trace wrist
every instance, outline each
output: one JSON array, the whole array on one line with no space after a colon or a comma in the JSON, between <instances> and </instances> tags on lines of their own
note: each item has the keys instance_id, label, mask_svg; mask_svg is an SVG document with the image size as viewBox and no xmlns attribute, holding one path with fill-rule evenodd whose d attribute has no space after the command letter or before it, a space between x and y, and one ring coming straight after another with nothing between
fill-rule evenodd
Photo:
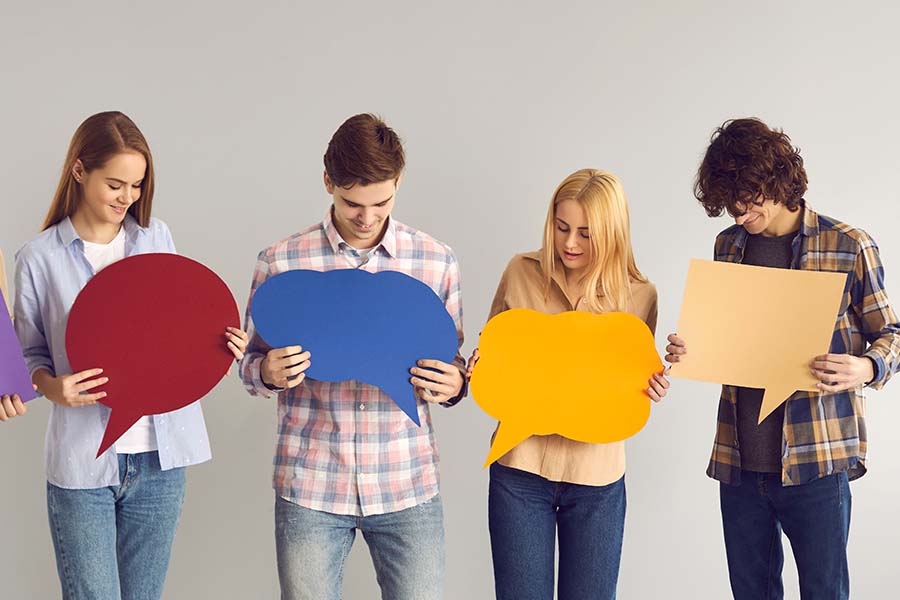
<instances>
[{"instance_id":1,"label":"wrist","mask_svg":"<svg viewBox=\"0 0 900 600\"><path fill-rule=\"evenodd\" d=\"M272 384L271 380L267 376L267 358L265 357L260 361L259 368L259 372L260 378L263 384L267 386L271 386Z\"/></svg>"},{"instance_id":2,"label":"wrist","mask_svg":"<svg viewBox=\"0 0 900 600\"><path fill-rule=\"evenodd\" d=\"M877 376L878 370L878 366L876 362L872 357L868 356L862 356L863 359L867 360L871 368L871 375L867 375L866 380L863 385L869 385L875 382Z\"/></svg>"}]
</instances>

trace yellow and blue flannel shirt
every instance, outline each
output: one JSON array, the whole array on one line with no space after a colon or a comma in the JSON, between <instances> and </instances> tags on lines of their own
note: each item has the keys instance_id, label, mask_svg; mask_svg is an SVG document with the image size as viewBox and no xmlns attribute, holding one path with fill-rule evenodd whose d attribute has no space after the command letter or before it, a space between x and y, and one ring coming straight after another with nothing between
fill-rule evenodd
<instances>
[{"instance_id":1,"label":"yellow and blue flannel shirt","mask_svg":"<svg viewBox=\"0 0 900 600\"><path fill-rule=\"evenodd\" d=\"M890 304L884 288L884 273L877 245L868 233L813 211L804 201L801 227L793 241L792 268L847 273L847 280L830 347L830 353L869 357L875 365L875 376L868 386L876 390L881 388L900 367L900 323ZM832 394L802 391L795 392L786 402L782 441L782 483L786 486L803 484L834 473L847 471L851 481L866 473L865 463L867 446L864 393L861 387ZM737 387L725 385L722 389L719 406L717 431L707 475L726 484L740 483L741 458L737 430ZM742 263L748 235L742 226L734 225L717 235L714 258L718 261Z\"/></svg>"}]
</instances>

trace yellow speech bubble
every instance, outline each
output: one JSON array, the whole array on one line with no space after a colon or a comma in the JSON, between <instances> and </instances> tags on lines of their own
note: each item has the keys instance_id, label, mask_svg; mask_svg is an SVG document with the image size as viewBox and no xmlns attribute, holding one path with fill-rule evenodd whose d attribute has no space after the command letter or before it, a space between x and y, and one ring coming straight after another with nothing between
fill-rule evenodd
<instances>
[{"instance_id":1,"label":"yellow speech bubble","mask_svg":"<svg viewBox=\"0 0 900 600\"><path fill-rule=\"evenodd\" d=\"M688 352L671 370L671 376L765 390L758 419L759 423L797 390L815 391L818 380L810 373L809 364L814 357L828 352L847 277L845 273L838 273L770 268L704 260L691 259L677 334L685 341Z\"/></svg>"},{"instance_id":2,"label":"yellow speech bubble","mask_svg":"<svg viewBox=\"0 0 900 600\"><path fill-rule=\"evenodd\" d=\"M528 309L513 309L498 314L486 324L479 341L479 360L472 375L471 386L473 398L485 412L501 422L492 444L485 468L530 436L556 434L581 442L608 443L623 440L637 433L649 419L650 400L646 393L652 373L662 371L662 363L655 349L653 334L642 320L628 313L595 314L586 312L567 312L549 315Z\"/></svg>"}]
</instances>

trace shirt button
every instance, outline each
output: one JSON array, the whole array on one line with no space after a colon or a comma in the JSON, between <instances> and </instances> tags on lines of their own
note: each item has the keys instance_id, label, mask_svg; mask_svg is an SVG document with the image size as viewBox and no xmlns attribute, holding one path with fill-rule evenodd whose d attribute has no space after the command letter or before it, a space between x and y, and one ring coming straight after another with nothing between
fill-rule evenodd
<instances>
[{"instance_id":1,"label":"shirt button","mask_svg":"<svg viewBox=\"0 0 900 600\"><path fill-rule=\"evenodd\" d=\"M365 410L366 406L365 404L360 404L359 406L359 410Z\"/></svg>"}]
</instances>

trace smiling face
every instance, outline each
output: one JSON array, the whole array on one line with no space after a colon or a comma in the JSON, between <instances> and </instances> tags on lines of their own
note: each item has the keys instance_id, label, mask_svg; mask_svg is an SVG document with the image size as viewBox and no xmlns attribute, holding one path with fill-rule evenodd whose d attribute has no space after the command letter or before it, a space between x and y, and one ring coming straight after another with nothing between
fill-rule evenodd
<instances>
[{"instance_id":1,"label":"smiling face","mask_svg":"<svg viewBox=\"0 0 900 600\"><path fill-rule=\"evenodd\" d=\"M100 167L89 172L85 170L80 160L75 163L72 172L74 177L81 187L81 199L74 217L93 228L113 226L118 227L124 219L130 206L139 200L147 166L146 160L140 153L124 152L115 155Z\"/></svg>"},{"instance_id":2,"label":"smiling face","mask_svg":"<svg viewBox=\"0 0 900 600\"><path fill-rule=\"evenodd\" d=\"M736 206L742 213L734 217L736 224L744 227L748 234L753 235L761 234L767 237L773 237L787 234L799 228L800 211L791 212L782 204L776 202L772 199L764 199L760 194L754 202L740 203Z\"/></svg>"},{"instance_id":3,"label":"smiling face","mask_svg":"<svg viewBox=\"0 0 900 600\"><path fill-rule=\"evenodd\" d=\"M586 269L591 263L591 245L587 217L583 208L576 200L568 199L557 203L555 209L554 247L563 264L567 271L580 272Z\"/></svg>"},{"instance_id":4,"label":"smiling face","mask_svg":"<svg viewBox=\"0 0 900 600\"><path fill-rule=\"evenodd\" d=\"M367 185L357 184L350 188L338 187L332 183L326 171L324 178L326 190L333 198L333 217L334 223L341 237L351 246L358 249L370 248L378 244L382 238L393 206L400 179L384 181Z\"/></svg>"}]
</instances>

